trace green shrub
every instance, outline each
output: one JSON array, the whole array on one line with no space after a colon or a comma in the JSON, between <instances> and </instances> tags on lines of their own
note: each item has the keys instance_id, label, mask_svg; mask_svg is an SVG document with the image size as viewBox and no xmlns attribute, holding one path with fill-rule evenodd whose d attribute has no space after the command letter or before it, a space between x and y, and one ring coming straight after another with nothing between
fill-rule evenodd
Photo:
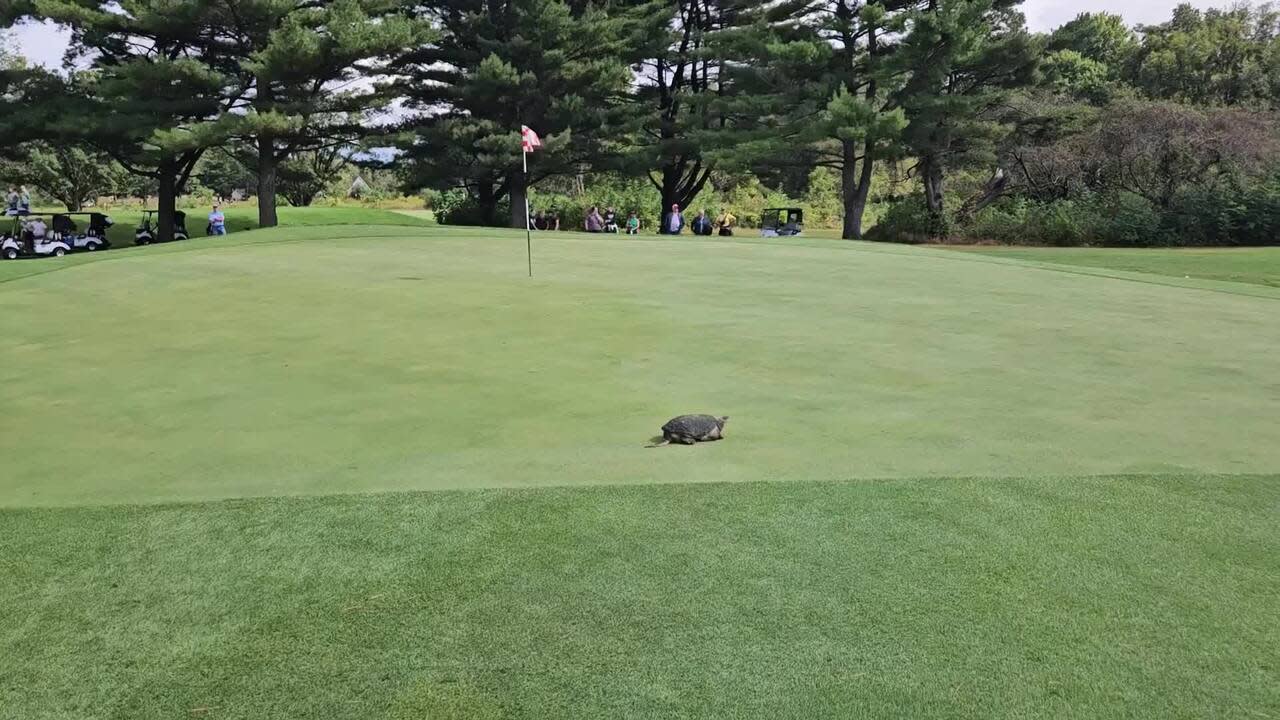
<instances>
[{"instance_id":1,"label":"green shrub","mask_svg":"<svg viewBox=\"0 0 1280 720\"><path fill-rule=\"evenodd\" d=\"M1240 239L1238 244L1259 245L1280 245L1280 176L1252 188L1244 195L1241 215L1236 222L1236 231Z\"/></svg>"},{"instance_id":2,"label":"green shrub","mask_svg":"<svg viewBox=\"0 0 1280 720\"><path fill-rule=\"evenodd\" d=\"M1002 244L1016 244L1028 242L1027 235L1026 220L1029 204L1024 198L1006 198L978 212L962 229L961 233L964 238L972 242L992 242Z\"/></svg>"},{"instance_id":3,"label":"green shrub","mask_svg":"<svg viewBox=\"0 0 1280 720\"><path fill-rule=\"evenodd\" d=\"M479 226L486 224L482 215L480 207L466 191L459 189L451 189L440 193L435 210L435 215L437 222L448 225ZM494 217L494 223L505 224L509 214L509 203L504 200L499 202Z\"/></svg>"},{"instance_id":4,"label":"green shrub","mask_svg":"<svg viewBox=\"0 0 1280 720\"><path fill-rule=\"evenodd\" d=\"M947 237L950 233L950 222L948 218L935 218L929 212L923 195L915 194L891 203L880 220L866 235L869 240L884 242L915 243L926 242L932 239Z\"/></svg>"},{"instance_id":5,"label":"green shrub","mask_svg":"<svg viewBox=\"0 0 1280 720\"><path fill-rule=\"evenodd\" d=\"M1025 230L1026 236L1041 244L1062 247L1069 247L1087 244L1093 227L1087 218L1093 208L1082 207L1072 200L1061 200L1047 203L1039 203L1032 205L1026 217Z\"/></svg>"},{"instance_id":6,"label":"green shrub","mask_svg":"<svg viewBox=\"0 0 1280 720\"><path fill-rule=\"evenodd\" d=\"M1095 225L1094 242L1101 245L1130 247L1153 247L1166 244L1160 228L1162 218L1157 209L1146 199L1131 193L1121 193L1094 205L1097 218Z\"/></svg>"}]
</instances>

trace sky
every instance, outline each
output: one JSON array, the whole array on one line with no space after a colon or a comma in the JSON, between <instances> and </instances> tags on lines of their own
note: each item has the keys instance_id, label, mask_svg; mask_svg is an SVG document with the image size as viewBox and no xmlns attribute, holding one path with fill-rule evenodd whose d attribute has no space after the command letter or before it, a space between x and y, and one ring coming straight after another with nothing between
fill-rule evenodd
<instances>
[{"instance_id":1,"label":"sky","mask_svg":"<svg viewBox=\"0 0 1280 720\"><path fill-rule=\"evenodd\" d=\"M1068 21L1081 12L1109 11L1121 14L1132 24L1161 22L1169 17L1173 8L1185 0L1025 0L1023 8L1031 28L1037 31L1050 30ZM16 35L23 54L36 63L53 68L59 67L66 44L66 35L51 25L28 25L18 29ZM1190 0L1191 4L1204 8L1229 6L1231 0Z\"/></svg>"}]
</instances>

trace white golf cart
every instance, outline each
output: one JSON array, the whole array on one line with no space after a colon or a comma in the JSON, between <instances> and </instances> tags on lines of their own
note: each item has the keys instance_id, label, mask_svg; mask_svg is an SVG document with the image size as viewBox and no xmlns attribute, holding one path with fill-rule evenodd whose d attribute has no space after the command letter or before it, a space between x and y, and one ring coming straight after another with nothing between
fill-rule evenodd
<instances>
[{"instance_id":1,"label":"white golf cart","mask_svg":"<svg viewBox=\"0 0 1280 720\"><path fill-rule=\"evenodd\" d=\"M106 231L114 224L112 219L103 213L85 212L72 212L53 215L51 221L52 228L55 236L68 243L73 251L87 251L92 252L109 247L110 243ZM80 232L72 216L88 217L88 226L84 231Z\"/></svg>"},{"instance_id":2,"label":"white golf cart","mask_svg":"<svg viewBox=\"0 0 1280 720\"><path fill-rule=\"evenodd\" d=\"M153 218L158 214L159 210L144 210L142 223L135 230L135 245L144 245L157 242L158 230L158 221L153 223ZM174 214L173 241L187 240L189 236L185 226L185 213L177 210Z\"/></svg>"},{"instance_id":3,"label":"white golf cart","mask_svg":"<svg viewBox=\"0 0 1280 720\"><path fill-rule=\"evenodd\" d=\"M0 257L11 260L21 257L61 257L72 251L72 245L46 226L42 236L37 238L31 227L41 219L35 215L22 220L15 220L13 231L0 236Z\"/></svg>"}]
</instances>

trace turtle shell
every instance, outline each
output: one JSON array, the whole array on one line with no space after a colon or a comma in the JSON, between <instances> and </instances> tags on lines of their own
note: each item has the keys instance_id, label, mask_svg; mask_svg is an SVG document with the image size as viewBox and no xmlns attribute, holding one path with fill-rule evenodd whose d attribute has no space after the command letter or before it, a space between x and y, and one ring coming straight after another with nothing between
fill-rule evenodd
<instances>
[{"instance_id":1,"label":"turtle shell","mask_svg":"<svg viewBox=\"0 0 1280 720\"><path fill-rule=\"evenodd\" d=\"M696 438L703 438L713 433L719 426L719 419L711 415L695 414L693 415L685 415L674 418L666 423L662 428L664 435L678 435Z\"/></svg>"}]
</instances>

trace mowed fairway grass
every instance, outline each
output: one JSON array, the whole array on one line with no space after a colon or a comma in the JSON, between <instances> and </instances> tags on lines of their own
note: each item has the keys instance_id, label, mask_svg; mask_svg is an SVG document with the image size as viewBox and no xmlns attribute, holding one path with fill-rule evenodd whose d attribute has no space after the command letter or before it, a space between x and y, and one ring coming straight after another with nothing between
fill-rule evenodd
<instances>
[{"instance_id":1,"label":"mowed fairway grass","mask_svg":"<svg viewBox=\"0 0 1280 720\"><path fill-rule=\"evenodd\" d=\"M1260 285L1093 271L931 250L809 240L801 243L535 236L535 278L525 278L524 235L453 227L289 227L79 259L0 264L0 718L1280 717L1280 331L1280 290ZM730 414L727 441L690 448L645 448L664 420L683 411Z\"/></svg>"},{"instance_id":2,"label":"mowed fairway grass","mask_svg":"<svg viewBox=\"0 0 1280 720\"><path fill-rule=\"evenodd\" d=\"M1280 288L1280 248L1190 248L1153 250L1145 249L980 247L958 247L954 249L977 254L1039 262L1145 273L1188 279L1202 279L1254 284Z\"/></svg>"}]
</instances>

